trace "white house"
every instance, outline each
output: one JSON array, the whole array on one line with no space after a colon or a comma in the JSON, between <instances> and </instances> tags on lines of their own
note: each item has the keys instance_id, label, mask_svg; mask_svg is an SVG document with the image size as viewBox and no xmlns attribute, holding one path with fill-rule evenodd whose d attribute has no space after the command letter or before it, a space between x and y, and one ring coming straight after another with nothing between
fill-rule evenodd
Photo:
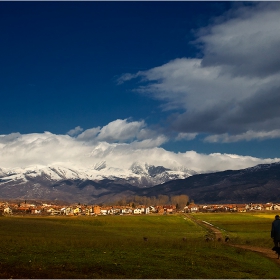
<instances>
[{"instance_id":1,"label":"white house","mask_svg":"<svg viewBox=\"0 0 280 280\"><path fill-rule=\"evenodd\" d=\"M71 207L67 207L65 210L65 215L73 215L74 213L73 214L73 209Z\"/></svg>"},{"instance_id":2,"label":"white house","mask_svg":"<svg viewBox=\"0 0 280 280\"><path fill-rule=\"evenodd\" d=\"M274 204L273 206L273 210L280 210L280 204Z\"/></svg>"},{"instance_id":3,"label":"white house","mask_svg":"<svg viewBox=\"0 0 280 280\"><path fill-rule=\"evenodd\" d=\"M82 208L77 207L73 210L73 214L76 215L80 214L82 212L81 209Z\"/></svg>"},{"instance_id":4,"label":"white house","mask_svg":"<svg viewBox=\"0 0 280 280\"><path fill-rule=\"evenodd\" d=\"M133 212L134 211L130 208L123 208L122 210L121 208L121 213L124 214L132 214Z\"/></svg>"},{"instance_id":5,"label":"white house","mask_svg":"<svg viewBox=\"0 0 280 280\"><path fill-rule=\"evenodd\" d=\"M262 210L263 209L262 205L254 205L254 210Z\"/></svg>"},{"instance_id":6,"label":"white house","mask_svg":"<svg viewBox=\"0 0 280 280\"><path fill-rule=\"evenodd\" d=\"M198 212L199 211L199 207L196 205L188 205L190 206L185 206L184 208L184 212L192 212L190 213L194 212ZM203 209L207 209L207 205L206 207Z\"/></svg>"},{"instance_id":7,"label":"white house","mask_svg":"<svg viewBox=\"0 0 280 280\"><path fill-rule=\"evenodd\" d=\"M266 203L264 206L265 209L263 210L273 210L273 206L275 206L271 203Z\"/></svg>"},{"instance_id":8,"label":"white house","mask_svg":"<svg viewBox=\"0 0 280 280\"><path fill-rule=\"evenodd\" d=\"M140 208L136 208L133 210L133 214L142 214L142 209Z\"/></svg>"},{"instance_id":9,"label":"white house","mask_svg":"<svg viewBox=\"0 0 280 280\"><path fill-rule=\"evenodd\" d=\"M144 209L144 213L147 214L151 213L150 212L150 208L149 207L145 207Z\"/></svg>"},{"instance_id":10,"label":"white house","mask_svg":"<svg viewBox=\"0 0 280 280\"><path fill-rule=\"evenodd\" d=\"M12 213L12 209L10 207L6 207L5 209L4 207L3 214L7 214L11 215Z\"/></svg>"},{"instance_id":11,"label":"white house","mask_svg":"<svg viewBox=\"0 0 280 280\"><path fill-rule=\"evenodd\" d=\"M100 214L105 215L109 214L108 213L108 210L106 209L101 209L100 212Z\"/></svg>"}]
</instances>

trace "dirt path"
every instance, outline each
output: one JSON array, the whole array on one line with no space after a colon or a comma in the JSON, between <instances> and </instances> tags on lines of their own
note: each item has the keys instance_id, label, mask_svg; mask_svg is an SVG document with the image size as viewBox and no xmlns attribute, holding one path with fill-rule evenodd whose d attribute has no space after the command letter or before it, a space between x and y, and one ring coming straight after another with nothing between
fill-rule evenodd
<instances>
[{"instance_id":1,"label":"dirt path","mask_svg":"<svg viewBox=\"0 0 280 280\"><path fill-rule=\"evenodd\" d=\"M228 244L234 247L238 247L239 248L256 252L261 254L273 260L277 263L280 264L280 259L278 259L278 255L273 251L270 249L265 248L261 247L256 247L248 245L238 245Z\"/></svg>"},{"instance_id":2,"label":"dirt path","mask_svg":"<svg viewBox=\"0 0 280 280\"><path fill-rule=\"evenodd\" d=\"M259 253L271 259L277 263L278 264L280 264L280 257L278 260L278 254L277 254L273 251L270 249L248 245L243 245L233 244L229 241L230 242L226 242L222 232L220 229L209 223L208 222L194 219L191 215L186 214L187 218L188 218L198 224L198 225L208 229L214 234L215 238L215 239L228 245L231 246L238 248L245 249L243 250L248 250Z\"/></svg>"}]
</instances>

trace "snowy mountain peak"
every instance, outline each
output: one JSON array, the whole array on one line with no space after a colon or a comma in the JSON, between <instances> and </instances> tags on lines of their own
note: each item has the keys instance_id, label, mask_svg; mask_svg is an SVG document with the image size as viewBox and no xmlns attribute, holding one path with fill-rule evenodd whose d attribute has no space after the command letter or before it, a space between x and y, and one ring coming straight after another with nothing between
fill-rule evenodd
<instances>
[{"instance_id":1,"label":"snowy mountain peak","mask_svg":"<svg viewBox=\"0 0 280 280\"><path fill-rule=\"evenodd\" d=\"M162 166L158 166L150 165L147 163L143 163L135 162L131 165L130 169L134 174L143 175L148 175L152 177L153 177L166 171L170 171L170 169L168 169Z\"/></svg>"},{"instance_id":2,"label":"snowy mountain peak","mask_svg":"<svg viewBox=\"0 0 280 280\"><path fill-rule=\"evenodd\" d=\"M144 165L139 163L140 162L134 162L129 169L135 174L141 175L142 174L146 174L146 172L145 163Z\"/></svg>"},{"instance_id":3,"label":"snowy mountain peak","mask_svg":"<svg viewBox=\"0 0 280 280\"><path fill-rule=\"evenodd\" d=\"M97 163L92 168L86 168L77 166L73 167L68 163L64 165L63 163L55 164L47 166L30 166L25 168L5 169L0 169L0 186L8 185L38 184L50 186L59 182L68 181L90 181L99 182L105 180L109 180L115 183L134 186L140 188L149 187L167 182L167 181L186 178L192 175L190 172L177 171L166 168L162 166L157 166L151 165L145 162L134 162L129 169L124 169L116 167L108 166L105 160Z\"/></svg>"}]
</instances>

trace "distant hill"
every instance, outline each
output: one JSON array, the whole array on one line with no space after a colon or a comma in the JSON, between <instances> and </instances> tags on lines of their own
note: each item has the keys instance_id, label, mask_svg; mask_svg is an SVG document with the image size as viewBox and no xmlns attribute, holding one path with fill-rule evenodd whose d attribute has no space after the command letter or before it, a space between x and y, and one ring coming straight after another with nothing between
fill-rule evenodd
<instances>
[{"instance_id":1,"label":"distant hill","mask_svg":"<svg viewBox=\"0 0 280 280\"><path fill-rule=\"evenodd\" d=\"M266 164L258 165L254 167L235 171L230 170L221 172L194 175L185 179L170 181L160 185L155 186L151 188L138 190L138 195L155 196L160 193L161 194L170 196L175 195L185 194L196 203L244 203L250 202L254 203L263 202L280 202L280 163L274 163L272 164Z\"/></svg>"}]
</instances>

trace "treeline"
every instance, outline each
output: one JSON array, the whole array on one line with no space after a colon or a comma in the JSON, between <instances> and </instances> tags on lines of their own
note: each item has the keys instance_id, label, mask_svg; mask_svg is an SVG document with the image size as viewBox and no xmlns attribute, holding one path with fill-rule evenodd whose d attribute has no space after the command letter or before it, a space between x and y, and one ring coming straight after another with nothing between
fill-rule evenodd
<instances>
[{"instance_id":1,"label":"treeline","mask_svg":"<svg viewBox=\"0 0 280 280\"><path fill-rule=\"evenodd\" d=\"M110 203L110 205L123 206L127 206L136 207L140 205L152 206L161 205L168 205L173 204L171 205L176 205L176 208L181 209L183 208L190 203L189 198L187 195L177 195L173 196L161 195L149 197L145 196L139 196L138 195L128 198L124 198L117 201L113 203Z\"/></svg>"}]
</instances>

